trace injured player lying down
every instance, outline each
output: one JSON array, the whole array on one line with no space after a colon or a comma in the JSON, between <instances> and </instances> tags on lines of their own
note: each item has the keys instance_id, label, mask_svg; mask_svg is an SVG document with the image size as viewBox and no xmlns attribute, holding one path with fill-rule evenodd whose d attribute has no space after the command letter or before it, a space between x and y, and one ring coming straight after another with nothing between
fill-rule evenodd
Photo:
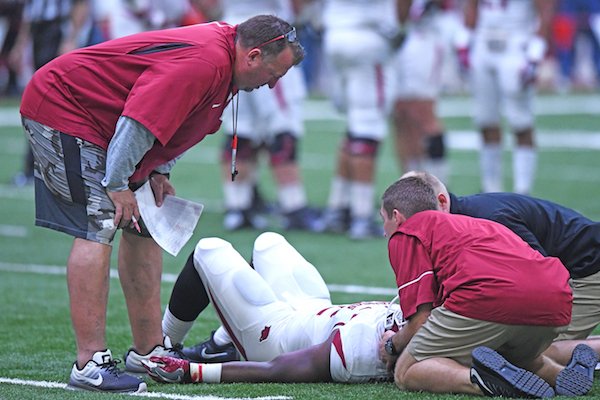
<instances>
[{"instance_id":1,"label":"injured player lying down","mask_svg":"<svg viewBox=\"0 0 600 400\"><path fill-rule=\"evenodd\" d=\"M142 361L150 376L157 381L170 383L269 382L337 382L360 383L392 380L392 374L382 360L395 351L388 340L395 332L411 329L405 323L399 305L393 302L364 302L346 305L332 305L327 287L315 267L306 260L279 234L267 232L256 238L253 251L253 269L229 243L219 238L202 239L196 247L192 258L194 267L221 321L241 355L249 361L206 364L170 357L151 357L149 361ZM498 353L487 347L478 347L473 350L471 368L459 380L460 385L451 392L506 397L549 397L555 394L549 384L536 375L511 364ZM580 344L573 353L572 360L556 379L557 387L571 389L562 391L565 395L585 394L592 388L594 370L598 357L591 348ZM203 289L201 284L196 292Z\"/></svg>"},{"instance_id":2,"label":"injured player lying down","mask_svg":"<svg viewBox=\"0 0 600 400\"><path fill-rule=\"evenodd\" d=\"M386 330L399 330L403 323L400 307L396 303L373 301L342 305L332 305L327 286L314 266L309 262L278 233L268 232L260 235L255 241L252 258L254 270L228 242L219 238L207 238L199 240L194 253L194 264L217 314L245 361L219 364L200 364L169 357L154 357L144 365L152 378L161 382L181 383L200 382L212 383L225 382L324 382L328 381L361 383L392 380L393 376L379 357L380 340Z\"/></svg>"}]
</instances>

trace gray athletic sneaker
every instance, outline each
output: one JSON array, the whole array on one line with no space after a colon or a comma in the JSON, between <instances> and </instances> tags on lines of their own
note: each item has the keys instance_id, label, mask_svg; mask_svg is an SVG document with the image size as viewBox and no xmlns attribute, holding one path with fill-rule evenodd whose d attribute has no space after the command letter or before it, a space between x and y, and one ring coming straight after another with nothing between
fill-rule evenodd
<instances>
[{"instance_id":1,"label":"gray athletic sneaker","mask_svg":"<svg viewBox=\"0 0 600 400\"><path fill-rule=\"evenodd\" d=\"M68 388L72 389L104 392L125 393L139 393L147 391L146 383L138 378L127 374L119 370L116 365L121 361L113 359L110 350L96 352L90 361L88 361L82 370L78 369L75 362L72 368L69 381Z\"/></svg>"},{"instance_id":2,"label":"gray athletic sneaker","mask_svg":"<svg viewBox=\"0 0 600 400\"><path fill-rule=\"evenodd\" d=\"M144 360L148 360L153 356L168 356L176 358L186 358L181 351L182 347L179 343L173 346L169 337L165 335L163 345L156 345L153 350L147 354L143 355L139 354L132 348L129 349L125 356L125 371L129 373L138 374L146 374L146 370L140 361Z\"/></svg>"}]
</instances>

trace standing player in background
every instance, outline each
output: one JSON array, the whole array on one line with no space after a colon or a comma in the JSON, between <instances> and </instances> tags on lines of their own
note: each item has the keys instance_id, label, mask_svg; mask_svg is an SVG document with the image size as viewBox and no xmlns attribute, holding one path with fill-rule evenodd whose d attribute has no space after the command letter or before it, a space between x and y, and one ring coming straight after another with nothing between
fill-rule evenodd
<instances>
[{"instance_id":1,"label":"standing player in background","mask_svg":"<svg viewBox=\"0 0 600 400\"><path fill-rule=\"evenodd\" d=\"M104 0L101 6L108 25L107 29L109 38L114 39L145 31L180 26L184 16L190 6L188 0Z\"/></svg>"},{"instance_id":2,"label":"standing player in background","mask_svg":"<svg viewBox=\"0 0 600 400\"><path fill-rule=\"evenodd\" d=\"M339 146L336 170L331 185L327 208L324 219L328 231L343 232L347 230L350 238L359 240L371 237L379 232L379 226L374 224L373 218L374 206L374 180L378 147L388 131L388 111L390 96L386 91L387 70L393 47L391 38L398 32L398 27L394 0L326 0L323 17L325 30L324 53L331 69L330 80L330 95L336 108L346 116L346 135ZM345 211L349 209L350 223L348 228L345 219Z\"/></svg>"},{"instance_id":3,"label":"standing player in background","mask_svg":"<svg viewBox=\"0 0 600 400\"><path fill-rule=\"evenodd\" d=\"M307 197L298 162L298 144L304 132L302 109L302 104L306 96L306 89L300 67L292 68L273 88L263 87L248 93L239 93L239 105L231 103L224 113L224 129L226 133L221 160L224 201L226 210L223 223L226 230L236 230L246 227L265 229L269 223L256 203L257 189L259 178L259 159L263 149L268 153L271 170L276 183L278 202L283 228L313 231L323 231L322 224L315 210L307 206ZM194 4L206 15L231 23L237 23L257 14L273 14L292 21L302 5L299 0L194 0ZM236 165L239 172L234 178L232 174L232 142L234 133L237 133L237 150Z\"/></svg>"},{"instance_id":4,"label":"standing player in background","mask_svg":"<svg viewBox=\"0 0 600 400\"><path fill-rule=\"evenodd\" d=\"M397 53L394 62L394 73L397 79L396 90L394 94L394 118L396 133L396 151L403 171L416 170L426 170L439 177L442 181L447 182L448 169L444 139L444 128L436 113L436 101L440 93L445 46L440 17L447 2L442 0L416 0L400 2L398 13L400 22L403 26L407 25L407 37Z\"/></svg>"},{"instance_id":5,"label":"standing player in background","mask_svg":"<svg viewBox=\"0 0 600 400\"><path fill-rule=\"evenodd\" d=\"M481 188L485 193L503 191L502 154L501 107L515 138L515 147L513 153L513 190L518 193L526 194L531 192L536 174L537 154L534 137L534 126L533 103L537 67L546 53L547 43L554 6L554 0L468 0L465 9L465 25L473 31L472 51L470 59L475 110L474 115L475 122L481 133L483 144L480 154Z\"/></svg>"}]
</instances>

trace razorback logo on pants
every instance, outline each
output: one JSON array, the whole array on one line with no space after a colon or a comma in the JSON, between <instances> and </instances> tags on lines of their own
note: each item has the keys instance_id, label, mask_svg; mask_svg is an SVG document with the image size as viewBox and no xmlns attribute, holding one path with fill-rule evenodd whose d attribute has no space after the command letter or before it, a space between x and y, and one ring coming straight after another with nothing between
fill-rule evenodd
<instances>
[{"instance_id":1,"label":"razorback logo on pants","mask_svg":"<svg viewBox=\"0 0 600 400\"><path fill-rule=\"evenodd\" d=\"M259 342L261 342L267 339L270 333L271 326L265 326L261 332L261 336L260 337Z\"/></svg>"}]
</instances>

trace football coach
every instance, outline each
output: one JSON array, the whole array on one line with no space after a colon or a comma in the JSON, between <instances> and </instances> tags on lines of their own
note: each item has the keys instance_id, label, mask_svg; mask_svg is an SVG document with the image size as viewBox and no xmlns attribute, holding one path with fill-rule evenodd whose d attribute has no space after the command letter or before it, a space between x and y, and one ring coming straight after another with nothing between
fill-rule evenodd
<instances>
[{"instance_id":1,"label":"football coach","mask_svg":"<svg viewBox=\"0 0 600 400\"><path fill-rule=\"evenodd\" d=\"M71 371L69 386L80 389L116 392L138 392L147 390L145 383L137 377L119 371L106 343L106 319L109 285L109 266L113 239L118 228L123 228L118 251L118 271L127 306L134 346L127 354L125 364L128 371L143 370L140 360L151 356L176 352L161 331L160 285L162 269L162 250L146 231L140 216L133 190L150 180L157 206L161 206L164 195L176 193L168 178L177 157L220 128L222 111L239 90L249 91L264 85L271 87L292 67L304 58L304 50L297 41L295 28L277 17L260 15L235 26L217 22L159 31L144 32L70 52L52 61L36 72L24 91L21 107L22 123L35 158L35 189L36 225L67 233L75 238L67 261L67 279L71 316L77 347L77 357Z\"/></svg>"}]
</instances>

